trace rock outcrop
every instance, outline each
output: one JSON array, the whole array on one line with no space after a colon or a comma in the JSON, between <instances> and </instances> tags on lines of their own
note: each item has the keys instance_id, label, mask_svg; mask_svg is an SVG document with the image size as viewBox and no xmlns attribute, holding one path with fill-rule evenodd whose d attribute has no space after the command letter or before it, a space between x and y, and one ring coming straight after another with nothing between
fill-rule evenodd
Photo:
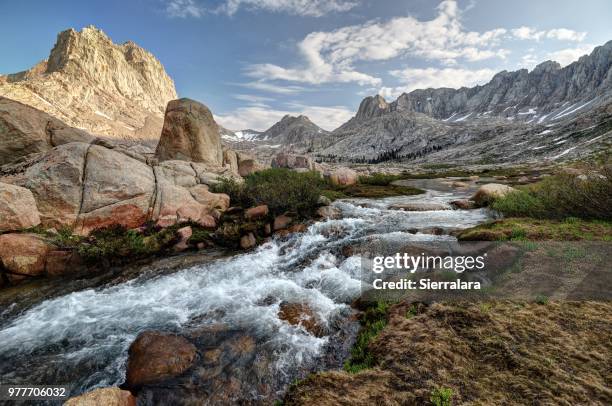
<instances>
[{"instance_id":1,"label":"rock outcrop","mask_svg":"<svg viewBox=\"0 0 612 406\"><path fill-rule=\"evenodd\" d=\"M333 171L330 175L330 180L333 184L338 185L342 185L347 186L356 184L358 179L358 175L355 171L348 168L338 168Z\"/></svg>"},{"instance_id":2,"label":"rock outcrop","mask_svg":"<svg viewBox=\"0 0 612 406\"><path fill-rule=\"evenodd\" d=\"M26 71L0 77L0 95L13 99L41 110L63 121L71 126L85 129L89 132L123 138L159 138L163 113L167 102L177 98L174 84L159 61L150 53L131 42L117 45L102 31L94 27L85 27L80 32L73 29L60 32L47 60Z\"/></svg>"},{"instance_id":3,"label":"rock outcrop","mask_svg":"<svg viewBox=\"0 0 612 406\"><path fill-rule=\"evenodd\" d=\"M181 160L206 163L216 165L223 165L223 153L218 126L208 108L204 105L191 99L184 98L170 101L167 106L160 140L156 150L156 156L160 161L171 160Z\"/></svg>"},{"instance_id":4,"label":"rock outcrop","mask_svg":"<svg viewBox=\"0 0 612 406\"><path fill-rule=\"evenodd\" d=\"M0 232L4 232L24 229L36 226L40 223L40 215L32 192L27 189L17 186L0 182Z\"/></svg>"},{"instance_id":5,"label":"rock outcrop","mask_svg":"<svg viewBox=\"0 0 612 406\"><path fill-rule=\"evenodd\" d=\"M281 152L274 157L271 163L272 168L277 168L300 169L314 170L316 169L315 164L312 159L312 158L306 155L291 154L289 153Z\"/></svg>"},{"instance_id":6,"label":"rock outcrop","mask_svg":"<svg viewBox=\"0 0 612 406\"><path fill-rule=\"evenodd\" d=\"M114 387L110 387L106 388L101 388L93 390L82 395L70 398L64 403L64 406L97 406L101 405L108 406L136 406L136 399L129 391Z\"/></svg>"},{"instance_id":7,"label":"rock outcrop","mask_svg":"<svg viewBox=\"0 0 612 406\"><path fill-rule=\"evenodd\" d=\"M473 200L477 206L484 206L488 204L497 198L503 197L512 192L517 190L507 185L494 183L489 183L481 186L471 198L472 202Z\"/></svg>"},{"instance_id":8,"label":"rock outcrop","mask_svg":"<svg viewBox=\"0 0 612 406\"><path fill-rule=\"evenodd\" d=\"M31 154L46 152L56 146L75 141L89 142L95 138L85 131L70 126L42 111L16 101L0 96L0 165L7 164Z\"/></svg>"}]
</instances>

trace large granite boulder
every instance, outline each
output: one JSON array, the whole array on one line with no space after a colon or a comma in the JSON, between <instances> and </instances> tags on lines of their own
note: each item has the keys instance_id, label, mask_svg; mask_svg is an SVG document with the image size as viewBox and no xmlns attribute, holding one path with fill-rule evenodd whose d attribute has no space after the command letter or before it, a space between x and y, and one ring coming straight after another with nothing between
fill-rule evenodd
<instances>
[{"instance_id":1,"label":"large granite boulder","mask_svg":"<svg viewBox=\"0 0 612 406\"><path fill-rule=\"evenodd\" d=\"M156 150L156 155L160 161L169 160L180 160L209 163L221 166L223 162L223 153L218 126L208 108L199 102L185 98L170 101L167 106L161 137Z\"/></svg>"},{"instance_id":2,"label":"large granite boulder","mask_svg":"<svg viewBox=\"0 0 612 406\"><path fill-rule=\"evenodd\" d=\"M8 278L12 282L17 282L28 277L38 276L45 272L46 260L48 254L53 247L45 241L40 236L33 234L26 234L15 233L0 235L0 263L2 264Z\"/></svg>"},{"instance_id":3,"label":"large granite boulder","mask_svg":"<svg viewBox=\"0 0 612 406\"><path fill-rule=\"evenodd\" d=\"M246 154L242 152L237 153L238 174L243 177L250 175L252 173L263 169L261 165L257 162L255 158L250 155Z\"/></svg>"},{"instance_id":4,"label":"large granite boulder","mask_svg":"<svg viewBox=\"0 0 612 406\"><path fill-rule=\"evenodd\" d=\"M334 170L330 175L330 180L332 184L338 185L342 185L347 186L356 184L358 179L358 174L354 171L348 168L339 168Z\"/></svg>"},{"instance_id":5,"label":"large granite boulder","mask_svg":"<svg viewBox=\"0 0 612 406\"><path fill-rule=\"evenodd\" d=\"M75 141L89 142L95 138L85 131L71 127L59 120L40 110L7 98L0 96L0 165L6 164L33 153L45 152L56 146Z\"/></svg>"},{"instance_id":6,"label":"large granite boulder","mask_svg":"<svg viewBox=\"0 0 612 406\"><path fill-rule=\"evenodd\" d=\"M497 198L501 198L514 191L517 190L507 185L494 183L484 184L486 185L481 186L471 198L475 202L477 206L483 206L487 205Z\"/></svg>"},{"instance_id":7,"label":"large granite boulder","mask_svg":"<svg viewBox=\"0 0 612 406\"><path fill-rule=\"evenodd\" d=\"M315 170L315 163L309 156L305 155L300 155L292 154L281 152L276 155L271 162L271 166L274 168L281 168L296 169L303 168L309 170Z\"/></svg>"},{"instance_id":8,"label":"large granite boulder","mask_svg":"<svg viewBox=\"0 0 612 406\"><path fill-rule=\"evenodd\" d=\"M40 215L32 192L27 189L17 186L0 182L0 232L13 231L32 227L40 224Z\"/></svg>"}]
</instances>

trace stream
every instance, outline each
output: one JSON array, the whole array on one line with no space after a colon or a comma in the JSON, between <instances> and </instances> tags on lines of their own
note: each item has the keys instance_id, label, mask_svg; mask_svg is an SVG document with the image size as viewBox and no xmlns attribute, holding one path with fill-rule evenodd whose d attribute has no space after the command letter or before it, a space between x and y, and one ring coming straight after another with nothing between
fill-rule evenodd
<instances>
[{"instance_id":1,"label":"stream","mask_svg":"<svg viewBox=\"0 0 612 406\"><path fill-rule=\"evenodd\" d=\"M255 339L258 354L266 354L266 380L271 392L280 393L296 378L312 370L340 366L348 347L346 343L354 338L356 327L348 328L346 322L354 312L350 305L361 293L361 258L342 249L367 239L413 241L455 239L448 235L425 234L418 231L433 227L449 230L471 227L490 219L490 215L485 209L408 212L388 209L390 205L407 202L444 203L469 196L474 188L454 189L438 181L410 181L411 186L426 187L426 194L378 199L350 199L333 202L342 214L341 219L316 222L303 233L272 239L251 251L156 275L141 275L122 283L101 285L60 295L40 302L0 323L0 377L3 384L69 385L71 395L104 386L119 385L124 382L128 347L140 332L147 330L162 330L186 335L210 326L220 325L246 332ZM327 333L319 337L278 318L281 302L304 302L317 316ZM250 399L258 399L258 389L252 388ZM345 352L334 358L325 355L338 351Z\"/></svg>"}]
</instances>

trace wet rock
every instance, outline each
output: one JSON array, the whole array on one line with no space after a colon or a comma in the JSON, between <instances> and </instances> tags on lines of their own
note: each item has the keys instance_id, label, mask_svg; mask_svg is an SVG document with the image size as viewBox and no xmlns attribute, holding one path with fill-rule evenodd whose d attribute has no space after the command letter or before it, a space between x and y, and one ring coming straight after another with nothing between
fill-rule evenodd
<instances>
[{"instance_id":1,"label":"wet rock","mask_svg":"<svg viewBox=\"0 0 612 406\"><path fill-rule=\"evenodd\" d=\"M57 250L52 250L46 255L45 274L51 277L60 276L81 272L85 270L86 268L82 260L77 253L71 251Z\"/></svg>"},{"instance_id":2,"label":"wet rock","mask_svg":"<svg viewBox=\"0 0 612 406\"><path fill-rule=\"evenodd\" d=\"M450 207L444 204L440 203L416 202L409 203L395 204L388 207L392 210L413 211L431 211L446 210L450 210Z\"/></svg>"},{"instance_id":3,"label":"wet rock","mask_svg":"<svg viewBox=\"0 0 612 406\"><path fill-rule=\"evenodd\" d=\"M180 240L174 247L174 251L179 252L187 250L189 247L188 240L193 234L191 226L187 226L181 228L176 231L176 233Z\"/></svg>"},{"instance_id":4,"label":"wet rock","mask_svg":"<svg viewBox=\"0 0 612 406\"><path fill-rule=\"evenodd\" d=\"M471 185L468 183L459 181L456 181L452 182L451 186L457 188L467 188Z\"/></svg>"},{"instance_id":5,"label":"wet rock","mask_svg":"<svg viewBox=\"0 0 612 406\"><path fill-rule=\"evenodd\" d=\"M287 228L291 223L294 220L290 217L285 215L282 215L278 216L274 219L273 230L276 231Z\"/></svg>"},{"instance_id":6,"label":"wet rock","mask_svg":"<svg viewBox=\"0 0 612 406\"><path fill-rule=\"evenodd\" d=\"M240 247L243 249L247 249L252 248L256 245L256 241L255 237L252 232L248 234L243 236L242 236L240 240Z\"/></svg>"},{"instance_id":7,"label":"wet rock","mask_svg":"<svg viewBox=\"0 0 612 406\"><path fill-rule=\"evenodd\" d=\"M317 205L324 206L328 206L332 204L332 201L328 198L326 196L320 195L317 201Z\"/></svg>"},{"instance_id":8,"label":"wet rock","mask_svg":"<svg viewBox=\"0 0 612 406\"><path fill-rule=\"evenodd\" d=\"M317 216L318 216L325 219L339 219L341 216L341 212L338 208L331 206L324 206L319 208L318 208L316 212Z\"/></svg>"},{"instance_id":9,"label":"wet rock","mask_svg":"<svg viewBox=\"0 0 612 406\"><path fill-rule=\"evenodd\" d=\"M460 209L467 210L476 208L476 205L474 201L466 199L459 199L450 202L450 205L457 209Z\"/></svg>"},{"instance_id":10,"label":"wet rock","mask_svg":"<svg viewBox=\"0 0 612 406\"><path fill-rule=\"evenodd\" d=\"M266 205L261 205L254 207L250 208L245 211L245 218L248 220L254 220L266 217L268 215L269 211L268 206Z\"/></svg>"},{"instance_id":11,"label":"wet rock","mask_svg":"<svg viewBox=\"0 0 612 406\"><path fill-rule=\"evenodd\" d=\"M131 388L137 388L145 384L151 383L182 374L191 367L196 357L196 347L184 337L168 333L149 331L140 334L131 345L128 351L128 360L126 378L126 385Z\"/></svg>"},{"instance_id":12,"label":"wet rock","mask_svg":"<svg viewBox=\"0 0 612 406\"><path fill-rule=\"evenodd\" d=\"M166 108L163 127L159 143L156 150L156 157L161 161L176 159L185 161L204 162L221 166L223 162L223 154L218 126L208 108L199 102L185 98L170 101Z\"/></svg>"},{"instance_id":13,"label":"wet rock","mask_svg":"<svg viewBox=\"0 0 612 406\"><path fill-rule=\"evenodd\" d=\"M443 235L448 233L443 228L433 226L435 227L429 227L421 229L419 231L424 234L439 235Z\"/></svg>"},{"instance_id":14,"label":"wet rock","mask_svg":"<svg viewBox=\"0 0 612 406\"><path fill-rule=\"evenodd\" d=\"M335 170L330 174L330 180L333 184L338 185L353 185L357 183L358 177L358 173L348 168L339 168Z\"/></svg>"},{"instance_id":15,"label":"wet rock","mask_svg":"<svg viewBox=\"0 0 612 406\"><path fill-rule=\"evenodd\" d=\"M17 282L29 277L41 275L45 272L45 268L46 258L52 246L43 240L40 236L33 234L4 234L0 236L0 260L7 272L7 276L12 283Z\"/></svg>"},{"instance_id":16,"label":"wet rock","mask_svg":"<svg viewBox=\"0 0 612 406\"><path fill-rule=\"evenodd\" d=\"M477 206L484 206L488 204L495 199L502 197L516 190L516 189L506 185L494 183L490 183L482 186L478 189L476 193L472 196L471 200L475 202Z\"/></svg>"},{"instance_id":17,"label":"wet rock","mask_svg":"<svg viewBox=\"0 0 612 406\"><path fill-rule=\"evenodd\" d=\"M324 329L319 319L308 305L303 303L296 303L282 302L279 307L278 317L282 320L287 321L290 325L301 326L307 331L315 336L320 337L324 335Z\"/></svg>"},{"instance_id":18,"label":"wet rock","mask_svg":"<svg viewBox=\"0 0 612 406\"><path fill-rule=\"evenodd\" d=\"M93 390L82 395L70 398L64 403L64 406L136 406L136 399L129 391L120 389L116 387L110 387L106 388L101 388Z\"/></svg>"},{"instance_id":19,"label":"wet rock","mask_svg":"<svg viewBox=\"0 0 612 406\"><path fill-rule=\"evenodd\" d=\"M17 186L0 182L0 232L13 231L32 227L41 223L40 216L33 194L27 189Z\"/></svg>"}]
</instances>

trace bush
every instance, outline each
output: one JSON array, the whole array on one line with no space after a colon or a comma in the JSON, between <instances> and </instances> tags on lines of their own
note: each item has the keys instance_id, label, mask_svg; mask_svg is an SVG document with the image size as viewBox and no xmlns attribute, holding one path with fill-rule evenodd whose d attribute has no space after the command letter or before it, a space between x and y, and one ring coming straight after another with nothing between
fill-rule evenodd
<instances>
[{"instance_id":1,"label":"bush","mask_svg":"<svg viewBox=\"0 0 612 406\"><path fill-rule=\"evenodd\" d=\"M347 372L356 373L364 369L370 368L374 366L375 360L368 348L371 341L383 330L387 323L387 315L389 304L384 301L379 301L367 308L361 319L362 328L357 337L354 345L351 351L351 358L344 363L344 368Z\"/></svg>"},{"instance_id":2,"label":"bush","mask_svg":"<svg viewBox=\"0 0 612 406\"><path fill-rule=\"evenodd\" d=\"M452 389L448 388L435 388L431 394L430 401L436 406L451 406L452 404L451 399L453 394Z\"/></svg>"},{"instance_id":3,"label":"bush","mask_svg":"<svg viewBox=\"0 0 612 406\"><path fill-rule=\"evenodd\" d=\"M317 207L317 203L324 182L317 172L298 172L283 168L272 168L253 173L247 176L243 184L229 179L222 179L220 183L213 188L214 192L227 193L233 203L247 207L255 205L266 204L273 214L281 214L285 212L293 212L299 215L307 216Z\"/></svg>"},{"instance_id":4,"label":"bush","mask_svg":"<svg viewBox=\"0 0 612 406\"><path fill-rule=\"evenodd\" d=\"M529 217L547 219L563 219L569 217L585 219L599 219L608 220L612 219L612 171L612 167L608 165L583 176L577 176L564 173L549 177L520 191L511 193L502 198L498 198L491 204L491 208L511 217Z\"/></svg>"}]
</instances>

